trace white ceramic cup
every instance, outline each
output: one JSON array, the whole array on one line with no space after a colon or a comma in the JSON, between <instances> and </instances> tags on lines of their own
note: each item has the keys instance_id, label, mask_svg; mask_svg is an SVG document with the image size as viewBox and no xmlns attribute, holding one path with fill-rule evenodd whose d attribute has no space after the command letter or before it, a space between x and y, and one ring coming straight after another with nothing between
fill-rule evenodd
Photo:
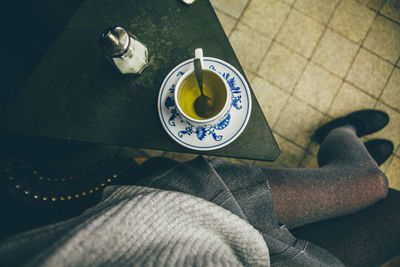
<instances>
[{"instance_id":1,"label":"white ceramic cup","mask_svg":"<svg viewBox=\"0 0 400 267\"><path fill-rule=\"evenodd\" d=\"M175 88L174 93L174 101L177 111L182 118L191 125L197 127L210 127L215 126L219 124L226 118L230 111L232 104L232 94L229 86L224 78L217 72L211 69L205 68L204 67L203 52L201 48L197 48L195 51L195 58L199 58L202 66L203 72L210 72L217 77L218 77L224 86L223 90L226 92L226 96L224 104L220 111L215 115L209 118L203 119L197 119L190 116L183 111L178 99L179 93L183 82L191 75L195 75L194 70L194 63L192 69L183 74L178 81ZM207 75L203 75L203 80L205 79ZM201 90L198 88L196 89L199 90L199 95Z\"/></svg>"}]
</instances>

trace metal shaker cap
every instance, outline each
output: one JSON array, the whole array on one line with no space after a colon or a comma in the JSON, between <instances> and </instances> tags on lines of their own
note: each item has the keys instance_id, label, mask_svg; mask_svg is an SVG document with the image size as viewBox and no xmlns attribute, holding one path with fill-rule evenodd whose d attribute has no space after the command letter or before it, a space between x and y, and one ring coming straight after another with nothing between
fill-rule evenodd
<instances>
[{"instance_id":1,"label":"metal shaker cap","mask_svg":"<svg viewBox=\"0 0 400 267\"><path fill-rule=\"evenodd\" d=\"M104 30L99 39L99 43L101 48L105 54L111 57L117 57L123 55L127 51L130 44L130 39L129 35L126 30L121 27L117 26L113 26L108 28Z\"/></svg>"}]
</instances>

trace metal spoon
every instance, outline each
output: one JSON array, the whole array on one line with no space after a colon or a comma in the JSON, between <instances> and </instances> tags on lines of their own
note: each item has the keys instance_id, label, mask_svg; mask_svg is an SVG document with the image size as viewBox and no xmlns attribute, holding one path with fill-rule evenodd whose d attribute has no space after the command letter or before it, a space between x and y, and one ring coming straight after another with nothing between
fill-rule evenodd
<instances>
[{"instance_id":1,"label":"metal spoon","mask_svg":"<svg viewBox=\"0 0 400 267\"><path fill-rule=\"evenodd\" d=\"M195 100L194 105L195 112L201 117L203 118L207 118L211 116L212 112L213 102L214 101L203 93L203 72L201 64L200 58L195 58L194 61L194 69L196 77L200 90L201 95Z\"/></svg>"}]
</instances>

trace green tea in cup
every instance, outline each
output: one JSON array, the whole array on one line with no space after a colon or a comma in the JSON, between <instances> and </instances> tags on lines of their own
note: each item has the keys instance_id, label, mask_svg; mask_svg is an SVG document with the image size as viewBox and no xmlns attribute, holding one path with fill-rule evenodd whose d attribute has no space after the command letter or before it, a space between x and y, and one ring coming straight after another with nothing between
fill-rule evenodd
<instances>
[{"instance_id":1,"label":"green tea in cup","mask_svg":"<svg viewBox=\"0 0 400 267\"><path fill-rule=\"evenodd\" d=\"M201 73L203 88L203 93L202 97L206 96L206 105L199 105L199 99L201 95L201 91L197 79L194 68L188 71L179 78L174 91L174 101L178 114L187 122L191 125L197 127L208 127L215 126L222 122L228 115L232 104L232 94L229 86L224 77L214 70L206 68L203 63L203 52L201 48L197 48L195 51L195 57L194 61L200 62ZM195 102L197 105L197 111L195 107Z\"/></svg>"},{"instance_id":2,"label":"green tea in cup","mask_svg":"<svg viewBox=\"0 0 400 267\"><path fill-rule=\"evenodd\" d=\"M203 70L203 91L206 96L210 98L212 104L208 113L207 117L200 116L196 111L194 107L194 103L200 95L200 90L196 78L194 71L184 79L180 85L178 89L178 99L179 105L182 111L188 116L194 119L201 120L205 120L211 118L215 116L223 109L227 99L227 91L224 83L220 76L216 72L209 70Z\"/></svg>"}]
</instances>

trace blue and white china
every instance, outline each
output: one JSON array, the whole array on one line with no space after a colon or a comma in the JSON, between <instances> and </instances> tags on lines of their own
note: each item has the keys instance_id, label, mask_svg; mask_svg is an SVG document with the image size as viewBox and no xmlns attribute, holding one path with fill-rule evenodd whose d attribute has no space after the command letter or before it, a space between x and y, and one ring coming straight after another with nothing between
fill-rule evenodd
<instances>
[{"instance_id":1,"label":"blue and white china","mask_svg":"<svg viewBox=\"0 0 400 267\"><path fill-rule=\"evenodd\" d=\"M174 101L174 92L179 78L189 71L193 70L193 58L183 62L170 71L164 80L161 86L157 103L159 116L162 124L164 128L171 138L181 145L190 149L204 151L219 149L233 142L242 132L245 128L250 117L252 104L250 91L246 81L239 71L228 63L216 58L208 57L203 57L203 67L218 72L226 81L229 86L232 96L232 106L229 113L223 121L216 125L207 127L197 126L193 126L183 119L177 111Z\"/></svg>"}]
</instances>

